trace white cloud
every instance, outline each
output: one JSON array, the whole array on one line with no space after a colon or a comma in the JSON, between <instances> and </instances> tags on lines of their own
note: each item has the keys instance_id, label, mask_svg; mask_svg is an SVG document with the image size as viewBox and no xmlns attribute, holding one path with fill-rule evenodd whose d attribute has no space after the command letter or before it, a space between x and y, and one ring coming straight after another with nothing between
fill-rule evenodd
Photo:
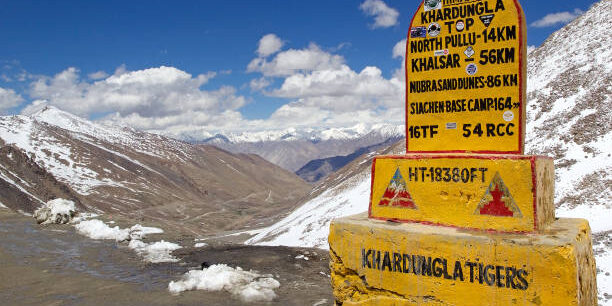
<instances>
[{"instance_id":1,"label":"white cloud","mask_svg":"<svg viewBox=\"0 0 612 306\"><path fill-rule=\"evenodd\" d=\"M388 7L386 3L381 0L365 0L360 6L360 8L366 15L374 17L374 23L370 25L373 28L385 28L393 26L398 24L399 12L395 9Z\"/></svg>"},{"instance_id":2,"label":"white cloud","mask_svg":"<svg viewBox=\"0 0 612 306\"><path fill-rule=\"evenodd\" d=\"M264 77L260 78L259 78L251 80L249 84L251 90L256 91L260 91L264 89L270 85L271 83L272 82L268 79Z\"/></svg>"},{"instance_id":3,"label":"white cloud","mask_svg":"<svg viewBox=\"0 0 612 306\"><path fill-rule=\"evenodd\" d=\"M4 113L5 111L9 109L17 106L21 104L24 100L22 97L13 90L12 89L8 89L0 88L0 113Z\"/></svg>"},{"instance_id":4,"label":"white cloud","mask_svg":"<svg viewBox=\"0 0 612 306\"><path fill-rule=\"evenodd\" d=\"M93 73L88 74L88 77L93 80L98 80L103 79L109 76L106 72L102 71L98 71Z\"/></svg>"},{"instance_id":5,"label":"white cloud","mask_svg":"<svg viewBox=\"0 0 612 306\"><path fill-rule=\"evenodd\" d=\"M348 108L354 108L360 105L367 106L362 103L373 98L380 103L387 97L395 97L402 90L392 82L382 77L382 71L376 67L365 67L361 72L357 73L347 66L344 65L338 69L317 71L307 74L296 74L286 78L280 88L270 93L275 96L289 98L307 98L328 97L335 98L350 97L349 101L353 101ZM334 108L342 105L343 101L339 99L329 106Z\"/></svg>"},{"instance_id":6,"label":"white cloud","mask_svg":"<svg viewBox=\"0 0 612 306\"><path fill-rule=\"evenodd\" d=\"M43 102L37 101L23 111L29 111L43 103L86 117L96 114L108 114L105 119L146 130L160 130L169 129L168 133L172 134L172 129L186 126L207 125L213 126L224 121L218 118L240 115L235 111L245 104L245 98L236 95L236 91L233 87L225 86L215 90L206 91L200 88L217 74L213 72L194 76L184 71L171 67L160 67L128 72L123 68L118 69L116 74L101 80L91 83L80 79L78 68L69 68L52 77L44 77L31 84L30 94L32 98L47 101Z\"/></svg>"},{"instance_id":7,"label":"white cloud","mask_svg":"<svg viewBox=\"0 0 612 306\"><path fill-rule=\"evenodd\" d=\"M390 122L399 123L403 121L404 94L402 81L394 77L387 79L379 68L371 66L363 68L359 73L346 65L343 57L323 50L312 43L308 48L303 49L282 51L269 61L254 59L248 70L260 72L268 78L276 77L283 78L281 85L275 89L269 89L264 93L270 96L292 99L292 101L276 110L267 120L258 122L260 128L264 126L271 128L304 127L344 127L362 123L371 123Z\"/></svg>"},{"instance_id":8,"label":"white cloud","mask_svg":"<svg viewBox=\"0 0 612 306\"><path fill-rule=\"evenodd\" d=\"M392 51L393 58L400 58L402 59L402 63L400 68L396 69L394 73L394 78L398 79L399 81L404 82L405 80L405 65L406 47L407 39L402 39L404 40L399 41L394 47Z\"/></svg>"},{"instance_id":9,"label":"white cloud","mask_svg":"<svg viewBox=\"0 0 612 306\"><path fill-rule=\"evenodd\" d=\"M552 26L562 24L566 24L570 22L585 12L577 8L573 12L565 11L567 12L552 13L547 15L542 18L531 23L532 27L540 28Z\"/></svg>"},{"instance_id":10,"label":"white cloud","mask_svg":"<svg viewBox=\"0 0 612 306\"><path fill-rule=\"evenodd\" d=\"M284 44L279 37L274 34L267 34L260 39L258 48L257 52L260 57L266 57L273 54L277 52L281 49Z\"/></svg>"},{"instance_id":11,"label":"white cloud","mask_svg":"<svg viewBox=\"0 0 612 306\"><path fill-rule=\"evenodd\" d=\"M254 58L248 65L247 72L260 72L265 76L289 76L296 73L335 68L339 68L344 62L344 57L331 54L320 49L321 48L312 42L307 49L291 49L278 53L273 59L269 61L263 58Z\"/></svg>"},{"instance_id":12,"label":"white cloud","mask_svg":"<svg viewBox=\"0 0 612 306\"><path fill-rule=\"evenodd\" d=\"M405 39L403 40L398 42L393 48L392 52L393 58L405 58L406 52L406 47L407 39Z\"/></svg>"}]
</instances>

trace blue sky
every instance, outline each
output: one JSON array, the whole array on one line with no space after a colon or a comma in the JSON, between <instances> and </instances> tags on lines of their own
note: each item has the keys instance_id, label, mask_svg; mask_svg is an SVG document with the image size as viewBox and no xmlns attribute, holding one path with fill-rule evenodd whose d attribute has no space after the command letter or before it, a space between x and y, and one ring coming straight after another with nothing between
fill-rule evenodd
<instances>
[{"instance_id":1,"label":"blue sky","mask_svg":"<svg viewBox=\"0 0 612 306\"><path fill-rule=\"evenodd\" d=\"M409 21L420 2L403 0L331 1L262 1L244 0L209 1L29 1L2 1L0 6L0 111L11 114L32 109L32 102L51 104L88 118L114 121L153 131L166 131L178 135L205 135L215 131L283 127L290 125L344 126L397 112L393 99L402 99L382 92L401 83L402 79L393 79L402 64L402 57L394 56L393 49L407 34ZM527 16L529 45L538 46L553 32L596 2L590 0L526 1L521 3ZM295 56L313 56L312 62L299 64L294 74L270 65L284 54L289 62ZM381 85L367 90L358 99L345 92L352 88L347 82L363 82ZM315 77L321 83L331 78L346 86L297 88L295 82L312 82ZM262 37L269 34L272 53L264 56L258 52ZM147 77L162 78L162 85L146 81ZM201 118L186 124L187 115ZM291 118L301 115L309 117L294 122ZM150 93L146 84L155 87L158 92ZM353 119L340 117L355 111ZM252 63L259 58L265 59L264 64ZM336 106L333 97L342 97ZM117 101L105 103L109 96ZM175 106L191 99L183 107ZM377 26L375 17L383 18ZM328 71L324 76L316 72ZM173 69L156 69L163 66Z\"/></svg>"}]
</instances>

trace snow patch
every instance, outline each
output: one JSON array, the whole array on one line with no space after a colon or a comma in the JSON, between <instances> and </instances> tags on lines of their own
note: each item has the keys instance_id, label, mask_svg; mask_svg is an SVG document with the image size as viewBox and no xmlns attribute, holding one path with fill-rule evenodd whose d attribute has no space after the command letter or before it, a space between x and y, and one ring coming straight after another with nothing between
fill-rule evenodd
<instances>
[{"instance_id":1,"label":"snow patch","mask_svg":"<svg viewBox=\"0 0 612 306\"><path fill-rule=\"evenodd\" d=\"M203 242L197 242L199 243L195 243L194 246L196 248L198 248L208 246L208 244Z\"/></svg>"},{"instance_id":2,"label":"snow patch","mask_svg":"<svg viewBox=\"0 0 612 306\"><path fill-rule=\"evenodd\" d=\"M57 199L51 200L41 207L35 211L33 216L39 224L64 224L69 223L71 219L75 216L76 212L75 204L73 201L59 198Z\"/></svg>"},{"instance_id":3,"label":"snow patch","mask_svg":"<svg viewBox=\"0 0 612 306\"><path fill-rule=\"evenodd\" d=\"M93 239L108 239L118 241L125 241L142 239L149 234L154 234L163 233L163 230L159 228L149 227L144 227L139 224L134 225L130 228L122 229L117 226L111 227L102 221L97 219L92 219L83 221L75 225L75 227L79 233Z\"/></svg>"},{"instance_id":4,"label":"snow patch","mask_svg":"<svg viewBox=\"0 0 612 306\"><path fill-rule=\"evenodd\" d=\"M128 229L129 230L130 239L143 239L146 235L155 234L160 234L165 232L160 228L150 227L146 227L139 225L141 224L137 224ZM111 221L108 223L113 222L114 224L114 221Z\"/></svg>"},{"instance_id":5,"label":"snow patch","mask_svg":"<svg viewBox=\"0 0 612 306\"><path fill-rule=\"evenodd\" d=\"M270 275L261 275L254 271L245 271L238 267L235 269L224 264L217 264L201 270L192 270L183 275L182 279L176 282L171 281L168 286L169 291L175 294L188 290L227 291L244 302L272 301L276 296L274 289L280 288L280 283Z\"/></svg>"},{"instance_id":6,"label":"snow patch","mask_svg":"<svg viewBox=\"0 0 612 306\"><path fill-rule=\"evenodd\" d=\"M1 201L0 203L0 208L8 209L7 205L6 207Z\"/></svg>"},{"instance_id":7,"label":"snow patch","mask_svg":"<svg viewBox=\"0 0 612 306\"><path fill-rule=\"evenodd\" d=\"M273 246L282 245L286 246L328 248L327 238L331 221L336 218L347 216L366 211L369 204L370 185L370 173L350 177L341 185L328 189L320 195L303 205L279 222L263 230L255 236L246 241L245 244L252 244Z\"/></svg>"},{"instance_id":8,"label":"snow patch","mask_svg":"<svg viewBox=\"0 0 612 306\"><path fill-rule=\"evenodd\" d=\"M89 220L83 221L75 225L75 227L79 233L92 239L110 239L118 241L124 241L129 239L129 230L125 229L122 229L117 226L111 228L106 224L103 221L96 219Z\"/></svg>"},{"instance_id":9,"label":"snow patch","mask_svg":"<svg viewBox=\"0 0 612 306\"><path fill-rule=\"evenodd\" d=\"M80 212L72 219L71 223L75 223L73 224L79 223L83 221L98 217L100 215L93 213L83 212Z\"/></svg>"},{"instance_id":10,"label":"snow patch","mask_svg":"<svg viewBox=\"0 0 612 306\"><path fill-rule=\"evenodd\" d=\"M582 205L571 208L566 207L568 206L563 206L556 209L556 217L561 218L580 218L587 219L593 233L603 232L612 230L612 224L610 221L610 216L612 216L612 207L608 207L605 205Z\"/></svg>"},{"instance_id":11,"label":"snow patch","mask_svg":"<svg viewBox=\"0 0 612 306\"><path fill-rule=\"evenodd\" d=\"M176 262L180 260L171 255L171 252L182 247L177 244L169 242L163 240L150 243L146 243L141 240L150 234L159 234L164 232L161 228L147 227L137 224L129 228L122 229L118 226L111 227L103 221L96 219L82 221L74 226L79 233L93 239L105 239L114 240L118 242L129 241L128 247L136 251L138 255L142 256L145 261L153 263L170 262Z\"/></svg>"},{"instance_id":12,"label":"snow patch","mask_svg":"<svg viewBox=\"0 0 612 306\"><path fill-rule=\"evenodd\" d=\"M134 239L130 241L128 246L133 249L148 262L154 263L169 262L176 262L180 260L171 255L172 251L182 248L177 244L169 242L163 240L152 243L146 243L138 239Z\"/></svg>"},{"instance_id":13,"label":"snow patch","mask_svg":"<svg viewBox=\"0 0 612 306\"><path fill-rule=\"evenodd\" d=\"M297 259L305 259L303 260L307 261L310 259L306 256L301 254L299 255L298 255L294 258Z\"/></svg>"}]
</instances>

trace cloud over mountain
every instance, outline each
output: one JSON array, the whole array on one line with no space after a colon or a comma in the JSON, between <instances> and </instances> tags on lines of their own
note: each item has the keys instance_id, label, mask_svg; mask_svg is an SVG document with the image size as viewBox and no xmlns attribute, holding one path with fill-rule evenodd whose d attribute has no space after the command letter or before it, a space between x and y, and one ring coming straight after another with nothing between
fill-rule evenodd
<instances>
[{"instance_id":1,"label":"cloud over mountain","mask_svg":"<svg viewBox=\"0 0 612 306\"><path fill-rule=\"evenodd\" d=\"M30 114L49 105L83 117L114 124L129 126L138 129L180 138L203 140L220 133L252 131L251 132L284 130L288 128L317 129L337 128L363 124L370 125L384 122L390 124L401 124L403 120L404 95L403 90L403 67L386 73L376 66L368 65L357 70L349 65L341 52L341 48L324 48L313 42L302 48L284 48L284 41L275 34L268 34L261 37L256 46L256 54L246 66L246 72L254 77L241 87L208 84L210 80L222 75L222 72L211 72L195 75L174 67L163 66L131 71L120 65L111 76L102 70L85 75L76 67L70 67L52 76L36 76L30 81L27 93L31 102L20 111L24 114ZM242 108L255 97L245 97L243 89L275 99L285 99L285 104L280 106L265 119L248 119L243 116ZM20 104L25 100L11 89L0 89L0 112ZM392 50L390 57L401 59L405 42L399 42Z\"/></svg>"},{"instance_id":2,"label":"cloud over mountain","mask_svg":"<svg viewBox=\"0 0 612 306\"><path fill-rule=\"evenodd\" d=\"M30 97L39 100L25 109L24 113L31 112L31 108L39 108L41 104L48 104L81 116L100 116L107 120L129 125L143 130L180 129L187 125L215 125L228 119L242 117L235 111L246 103L244 97L236 95L236 91L233 87L223 86L215 90L204 90L200 88L217 75L213 72L194 76L177 68L161 66L137 71L125 71L119 68L115 74L92 83L81 79L79 69L71 67L51 77L41 77L30 85Z\"/></svg>"},{"instance_id":3,"label":"cloud over mountain","mask_svg":"<svg viewBox=\"0 0 612 306\"><path fill-rule=\"evenodd\" d=\"M259 73L268 78L264 85L268 86L271 78L281 79L280 87L266 90L264 94L273 97L291 99L291 101L277 109L263 124L273 126L315 127L324 126L330 127L351 126L360 123L380 122L382 117L389 123L401 123L403 119L401 115L404 103L403 82L395 76L386 79L379 67L367 66L360 71L356 71L347 64L343 56L324 50L312 42L307 48L282 50L269 60L259 57L252 60L247 68L248 72ZM253 81L250 88L259 87L259 81ZM394 58L398 51L393 50Z\"/></svg>"},{"instance_id":4,"label":"cloud over mountain","mask_svg":"<svg viewBox=\"0 0 612 306\"><path fill-rule=\"evenodd\" d=\"M8 89L0 88L0 114L9 109L17 106L21 104L24 100L22 97L13 90L12 89Z\"/></svg>"},{"instance_id":5,"label":"cloud over mountain","mask_svg":"<svg viewBox=\"0 0 612 306\"><path fill-rule=\"evenodd\" d=\"M541 28L548 27L561 24L566 24L572 21L584 13L581 9L576 9L572 12L568 11L548 14L543 17L542 18L531 23L531 27Z\"/></svg>"}]
</instances>

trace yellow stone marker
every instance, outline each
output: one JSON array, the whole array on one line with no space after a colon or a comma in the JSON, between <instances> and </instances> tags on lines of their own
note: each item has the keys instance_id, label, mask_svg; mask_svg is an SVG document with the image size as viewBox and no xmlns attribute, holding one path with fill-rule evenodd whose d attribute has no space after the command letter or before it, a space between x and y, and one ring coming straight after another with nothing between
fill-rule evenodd
<instances>
[{"instance_id":1,"label":"yellow stone marker","mask_svg":"<svg viewBox=\"0 0 612 306\"><path fill-rule=\"evenodd\" d=\"M408 223L397 223L369 220L365 213L355 216L333 220L331 225L329 239L330 246L332 283L336 301L345 305L596 305L596 276L588 221L580 219L558 219L547 229L535 234L516 234L490 233Z\"/></svg>"},{"instance_id":2,"label":"yellow stone marker","mask_svg":"<svg viewBox=\"0 0 612 306\"><path fill-rule=\"evenodd\" d=\"M551 158L524 155L526 70L526 28L524 14L517 0L424 0L412 20L406 50L406 156L378 156L373 163L369 213L333 220L329 237L332 285L337 304L346 305L593 305L597 303L596 275L588 221L580 219L554 219L554 166Z\"/></svg>"},{"instance_id":3,"label":"yellow stone marker","mask_svg":"<svg viewBox=\"0 0 612 306\"><path fill-rule=\"evenodd\" d=\"M376 157L373 163L372 188L370 202L370 217L377 219L424 223L460 227L474 229L513 232L530 232L545 227L554 220L554 167L552 159L537 156L499 155L469 155L413 154L402 156L384 156Z\"/></svg>"},{"instance_id":4,"label":"yellow stone marker","mask_svg":"<svg viewBox=\"0 0 612 306\"><path fill-rule=\"evenodd\" d=\"M517 0L459 0L455 1L425 0L414 16L407 41L406 54L406 119L407 153L444 152L510 153L519 154L524 153L526 70L526 28L524 14Z\"/></svg>"}]
</instances>

